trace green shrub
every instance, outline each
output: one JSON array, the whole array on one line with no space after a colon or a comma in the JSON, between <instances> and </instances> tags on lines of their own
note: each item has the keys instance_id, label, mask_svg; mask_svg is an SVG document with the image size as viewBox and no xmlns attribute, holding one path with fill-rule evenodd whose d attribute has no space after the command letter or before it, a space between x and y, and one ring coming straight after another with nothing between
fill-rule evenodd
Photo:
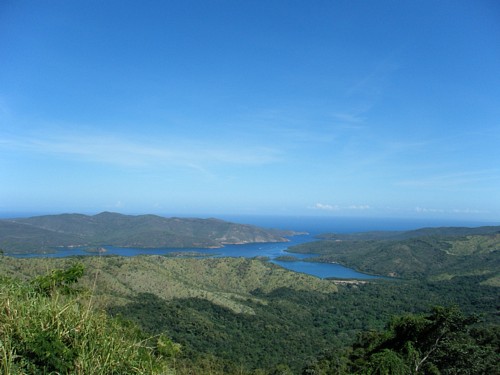
<instances>
[{"instance_id":1,"label":"green shrub","mask_svg":"<svg viewBox=\"0 0 500 375\"><path fill-rule=\"evenodd\" d=\"M56 269L51 271L49 274L36 277L32 281L36 291L43 294L48 295L57 292L64 294L73 294L78 292L79 290L72 287L84 274L84 267L82 263L77 263L66 270Z\"/></svg>"}]
</instances>

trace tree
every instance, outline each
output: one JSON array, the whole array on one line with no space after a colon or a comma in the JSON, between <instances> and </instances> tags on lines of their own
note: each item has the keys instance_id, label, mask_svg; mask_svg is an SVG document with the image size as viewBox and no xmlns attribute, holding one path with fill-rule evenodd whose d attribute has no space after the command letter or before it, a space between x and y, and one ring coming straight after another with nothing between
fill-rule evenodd
<instances>
[{"instance_id":1,"label":"tree","mask_svg":"<svg viewBox=\"0 0 500 375\"><path fill-rule=\"evenodd\" d=\"M350 357L350 371L355 373L370 374L454 374L458 373L469 374L498 373L493 364L498 361L498 348L482 345L471 333L470 326L478 321L477 316L465 317L457 307L435 307L429 315L407 315L394 318L385 331L380 332L372 331L360 335Z\"/></svg>"},{"instance_id":2,"label":"tree","mask_svg":"<svg viewBox=\"0 0 500 375\"><path fill-rule=\"evenodd\" d=\"M393 318L384 331L366 331L359 334L356 343L351 347L345 349L325 352L307 364L302 371L302 375L345 375L352 374L375 375L416 375L420 374L431 375L451 375L459 374L474 375L478 374L500 375L500 344L500 327L496 325L485 326L476 324L479 320L474 316L466 316L456 307L437 307L427 314L410 314Z\"/></svg>"},{"instance_id":3,"label":"tree","mask_svg":"<svg viewBox=\"0 0 500 375\"><path fill-rule=\"evenodd\" d=\"M65 270L58 269L52 270L49 274L36 277L32 282L38 292L45 295L49 295L57 291L61 292L63 294L71 294L79 291L72 286L84 275L84 267L82 263L77 263Z\"/></svg>"}]
</instances>

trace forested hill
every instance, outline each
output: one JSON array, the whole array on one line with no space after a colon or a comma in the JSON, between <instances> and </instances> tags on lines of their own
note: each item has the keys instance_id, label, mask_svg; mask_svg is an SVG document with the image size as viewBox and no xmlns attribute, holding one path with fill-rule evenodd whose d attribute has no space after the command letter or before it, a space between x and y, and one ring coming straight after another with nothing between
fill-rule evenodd
<instances>
[{"instance_id":1,"label":"forested hill","mask_svg":"<svg viewBox=\"0 0 500 375\"><path fill-rule=\"evenodd\" d=\"M318 238L328 240L404 240L413 238L438 236L441 237L453 237L477 235L485 235L500 234L500 226L483 226L479 227L431 227L405 231L375 231L348 233L339 234L337 233L328 233L317 236Z\"/></svg>"},{"instance_id":2,"label":"forested hill","mask_svg":"<svg viewBox=\"0 0 500 375\"><path fill-rule=\"evenodd\" d=\"M238 224L212 218L207 219L189 218L167 218L155 215L144 215L134 216L108 212L105 212L91 216L80 214L65 214L40 216L18 219L0 220L0 248L7 253L16 253L46 251L56 247L83 246L100 246L107 245L125 247L152 248L157 247L173 248L204 247L220 247L226 244L238 244L260 242L284 242L288 240L284 236L292 236L295 232L265 229L250 225Z\"/></svg>"},{"instance_id":3,"label":"forested hill","mask_svg":"<svg viewBox=\"0 0 500 375\"><path fill-rule=\"evenodd\" d=\"M491 227L465 228L427 228L404 232L376 232L358 233L343 235L329 234L320 236L321 240L303 244L289 248L289 252L317 254L307 261L326 262L336 262L361 271L374 274L407 278L450 279L459 276L482 275L487 278L482 282L492 285L500 286L500 226Z\"/></svg>"}]
</instances>

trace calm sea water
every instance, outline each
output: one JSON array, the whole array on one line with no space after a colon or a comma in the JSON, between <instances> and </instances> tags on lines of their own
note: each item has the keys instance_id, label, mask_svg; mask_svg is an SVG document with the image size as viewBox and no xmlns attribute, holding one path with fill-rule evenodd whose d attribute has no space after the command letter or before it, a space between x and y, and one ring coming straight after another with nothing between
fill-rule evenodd
<instances>
[{"instance_id":1,"label":"calm sea water","mask_svg":"<svg viewBox=\"0 0 500 375\"><path fill-rule=\"evenodd\" d=\"M492 225L500 225L500 222L484 222L461 220L440 219L436 218L432 219L416 218L412 219L392 218L371 218L349 217L311 216L268 216L246 215L226 215L219 218L238 223L251 224L267 228L271 228L288 229L298 231L306 231L315 235L323 233L348 233L370 231L392 231L417 229L425 227L457 226L474 227Z\"/></svg>"},{"instance_id":2,"label":"calm sea water","mask_svg":"<svg viewBox=\"0 0 500 375\"><path fill-rule=\"evenodd\" d=\"M282 217L260 216L226 216L220 218L233 222L256 225L267 228L274 228L308 232L308 235L298 235L289 238L290 242L282 243L268 243L237 245L228 245L219 249L205 249L201 248L181 249L157 249L125 248L105 246L106 255L133 256L142 255L165 255L170 253L193 252L204 254L211 257L268 257L269 261L288 269L322 278L331 277L350 279L366 279L375 278L376 276L359 273L352 269L336 264L307 262L303 261L280 261L275 258L285 255L292 255L296 258L303 259L313 256L309 254L291 254L286 251L289 246L314 241L315 235L328 232L343 233L376 230L407 230L433 226L477 226L482 225L477 223L455 222L457 223L417 220L384 219L337 218L325 217ZM64 248L50 254L32 254L18 255L18 257L63 257L80 255L85 256L95 255L78 248Z\"/></svg>"}]
</instances>

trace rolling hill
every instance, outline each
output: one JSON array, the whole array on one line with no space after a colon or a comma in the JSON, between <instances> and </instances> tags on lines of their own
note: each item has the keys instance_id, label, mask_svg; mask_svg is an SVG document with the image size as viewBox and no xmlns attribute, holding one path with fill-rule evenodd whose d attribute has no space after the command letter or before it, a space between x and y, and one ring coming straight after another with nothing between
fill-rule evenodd
<instances>
[{"instance_id":1,"label":"rolling hill","mask_svg":"<svg viewBox=\"0 0 500 375\"><path fill-rule=\"evenodd\" d=\"M155 215L144 215L134 216L108 212L104 212L93 216L78 214L49 215L18 219L0 220L0 248L7 253L20 253L50 251L57 247L112 246L146 248L187 248L191 247L214 248L223 246L227 244L238 244L258 242L287 242L286 236L292 236L295 232L265 229L250 225L236 224L213 218L206 219L190 218L167 218Z\"/></svg>"},{"instance_id":2,"label":"rolling hill","mask_svg":"<svg viewBox=\"0 0 500 375\"><path fill-rule=\"evenodd\" d=\"M500 227L457 228L450 227L446 228L427 228L404 232L371 232L342 235L328 234L320 236L321 240L300 245L289 248L289 252L317 254L318 256L307 260L319 262L337 262L364 272L393 277L447 279L458 276L477 275L487 275L489 279L484 282L494 285L500 284Z\"/></svg>"}]
</instances>

